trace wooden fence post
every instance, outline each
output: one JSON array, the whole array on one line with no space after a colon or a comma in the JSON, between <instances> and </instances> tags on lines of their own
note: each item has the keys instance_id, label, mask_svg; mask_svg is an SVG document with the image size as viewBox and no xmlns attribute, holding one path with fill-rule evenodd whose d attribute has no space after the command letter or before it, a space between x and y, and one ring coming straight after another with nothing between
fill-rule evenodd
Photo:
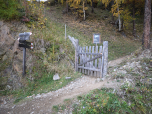
<instances>
[{"instance_id":1,"label":"wooden fence post","mask_svg":"<svg viewBox=\"0 0 152 114\"><path fill-rule=\"evenodd\" d=\"M108 61L108 41L104 41L103 44L103 52L104 56L103 54L104 58L103 61L104 59L103 64L103 70L102 74L103 72L102 78L106 76L104 75L107 75Z\"/></svg>"},{"instance_id":2,"label":"wooden fence post","mask_svg":"<svg viewBox=\"0 0 152 114\"><path fill-rule=\"evenodd\" d=\"M75 41L76 45L75 52L75 71L78 72L78 57L79 45L79 40L77 38Z\"/></svg>"}]
</instances>

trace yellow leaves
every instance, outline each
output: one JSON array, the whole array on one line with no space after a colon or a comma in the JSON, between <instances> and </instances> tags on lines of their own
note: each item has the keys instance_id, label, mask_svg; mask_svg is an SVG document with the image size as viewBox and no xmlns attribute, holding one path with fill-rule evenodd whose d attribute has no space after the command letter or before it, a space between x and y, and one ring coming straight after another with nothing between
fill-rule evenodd
<instances>
[{"instance_id":1,"label":"yellow leaves","mask_svg":"<svg viewBox=\"0 0 152 114\"><path fill-rule=\"evenodd\" d=\"M36 22L32 22L30 25L30 27L34 28L32 29L39 28L45 28L45 24L47 20L47 18L45 18L44 11L44 2L42 1L41 0L40 4L36 2L37 3L31 3L33 2L28 3L29 7L28 6L29 10L29 13L27 14L33 17L30 19L35 21Z\"/></svg>"},{"instance_id":2,"label":"yellow leaves","mask_svg":"<svg viewBox=\"0 0 152 114\"><path fill-rule=\"evenodd\" d=\"M111 1L112 0L102 0L102 3L106 5L104 6L107 7Z\"/></svg>"},{"instance_id":3,"label":"yellow leaves","mask_svg":"<svg viewBox=\"0 0 152 114\"><path fill-rule=\"evenodd\" d=\"M83 14L85 10L88 10L88 7L85 7L85 1L83 0L68 0L68 4L69 3L72 10L72 8L77 11L73 11L73 14L78 15L79 12L79 16L82 17L83 17L83 16L82 12Z\"/></svg>"},{"instance_id":4,"label":"yellow leaves","mask_svg":"<svg viewBox=\"0 0 152 114\"><path fill-rule=\"evenodd\" d=\"M85 7L84 10L88 10L88 7Z\"/></svg>"},{"instance_id":5,"label":"yellow leaves","mask_svg":"<svg viewBox=\"0 0 152 114\"><path fill-rule=\"evenodd\" d=\"M79 13L83 13L83 10L78 10Z\"/></svg>"},{"instance_id":6,"label":"yellow leaves","mask_svg":"<svg viewBox=\"0 0 152 114\"><path fill-rule=\"evenodd\" d=\"M61 0L61 4L63 5L64 1L65 0Z\"/></svg>"}]
</instances>

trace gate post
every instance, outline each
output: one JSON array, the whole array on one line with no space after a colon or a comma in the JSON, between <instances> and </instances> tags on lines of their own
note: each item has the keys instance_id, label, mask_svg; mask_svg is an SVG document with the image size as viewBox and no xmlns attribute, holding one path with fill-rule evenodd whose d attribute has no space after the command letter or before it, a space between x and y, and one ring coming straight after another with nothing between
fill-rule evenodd
<instances>
[{"instance_id":1,"label":"gate post","mask_svg":"<svg viewBox=\"0 0 152 114\"><path fill-rule=\"evenodd\" d=\"M78 58L79 46L79 40L77 39L75 39L76 46L75 51L75 70L77 73L78 69Z\"/></svg>"},{"instance_id":2,"label":"gate post","mask_svg":"<svg viewBox=\"0 0 152 114\"><path fill-rule=\"evenodd\" d=\"M103 79L106 74L107 76L108 63L108 41L103 41L103 52L104 56L103 54L104 57L103 62L103 66L102 77Z\"/></svg>"}]
</instances>

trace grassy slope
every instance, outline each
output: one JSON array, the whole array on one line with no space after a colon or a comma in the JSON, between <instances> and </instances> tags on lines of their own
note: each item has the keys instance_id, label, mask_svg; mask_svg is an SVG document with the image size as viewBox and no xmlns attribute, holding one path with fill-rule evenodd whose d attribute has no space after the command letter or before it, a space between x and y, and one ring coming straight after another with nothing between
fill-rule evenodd
<instances>
[{"instance_id":1,"label":"grassy slope","mask_svg":"<svg viewBox=\"0 0 152 114\"><path fill-rule=\"evenodd\" d=\"M55 56L58 55L68 55L68 57L74 61L74 49L71 45L71 43L69 40L65 41L64 38L64 25L66 22L67 26L67 35L69 35L77 39L79 39L79 42L81 46L93 46L92 39L92 34L95 33L101 33L101 35L102 41L106 40L109 41L109 60L112 60L120 57L129 54L135 50L140 46L140 43L129 39L124 37L119 33L115 31L118 31L111 25L109 23L110 18L106 19L101 18L101 16L107 15L111 15L106 11L99 11L102 9L95 9L96 14L89 14L89 15L86 21L81 21L81 19L76 21L75 22L73 14L67 14L63 15L62 12L62 6L58 6L56 7L50 7L50 8L49 12L45 12L48 19L46 24L46 28L42 29L32 29L34 39L43 39L48 42L50 42L51 47L48 48L47 51L46 55L40 54L42 53L38 54L38 56L42 59L36 60L32 75L35 79L36 80L32 81L28 80L27 84L28 86L19 91L14 92L17 97L18 95L16 102L24 98L33 94L41 93L50 91L58 89L64 86L69 82L80 76L77 74L73 74L73 70L67 58L60 58L63 59L63 60L57 64L51 63L51 61L49 62L48 67L44 65L44 61L45 59L50 60L47 58L54 56L52 51L52 46L54 45ZM55 72L58 72L61 78L60 81L52 81L52 77ZM65 80L66 75L67 76L71 76L73 78L70 80ZM58 52L59 48L64 50L64 52ZM48 69L49 66L49 71L47 70L41 70L44 69ZM56 65L54 69L52 68L55 64ZM37 56L37 54L34 52L36 56ZM56 57L54 60L56 61ZM62 84L59 83L62 82Z\"/></svg>"},{"instance_id":2,"label":"grassy slope","mask_svg":"<svg viewBox=\"0 0 152 114\"><path fill-rule=\"evenodd\" d=\"M64 23L68 24L68 28L67 30L69 35L71 35L79 40L81 46L92 45L92 34L95 33L101 33L102 40L106 40L109 41L109 60L111 60L130 54L141 46L139 41L141 37L142 34L140 33L142 28L142 24L138 24L137 33L139 37L134 40L132 39L134 39L131 34L131 28L128 27L126 33L127 37L123 37L120 32L119 34L117 31L113 26L108 23L109 22L109 18L104 20L100 19L100 15L111 15L106 12L107 11L102 11L102 13L103 14L99 15L99 9L95 10L96 14L89 14L91 15L85 22L80 20L74 21L75 20L71 18L71 15L64 15L61 16L61 12L60 12L62 8L58 7L56 13L54 10L54 16L58 16L57 24L62 25L61 27L62 32L64 32ZM144 104L147 103L145 104L152 102L146 98L145 99L145 95L150 96L151 93L148 91L146 91L147 89L151 89L151 86L147 87L143 85L138 86L140 89L129 87L128 86L126 90L121 90L124 91L128 93L128 95L124 98L128 100L125 100L120 97L123 97L116 94L118 93L110 93L114 91L110 89L108 89L96 90L83 96L78 96L77 101L67 100L70 104L65 101L64 105L54 106L53 108L57 111L64 111L64 109L68 110L71 106L73 110L72 112L77 114L78 113L91 113L89 114L98 113L146 113L151 108L148 106ZM147 88L145 89L145 93L140 92L143 88ZM132 102L129 106L128 99ZM67 21L65 18L66 16L69 20ZM96 20L95 18L91 17L96 17Z\"/></svg>"},{"instance_id":3,"label":"grassy slope","mask_svg":"<svg viewBox=\"0 0 152 114\"><path fill-rule=\"evenodd\" d=\"M81 46L88 46L92 45L96 46L92 43L92 39L93 33L100 33L102 41L109 41L109 60L111 60L127 55L136 50L140 46L140 42L138 40L140 40L142 34L138 33L139 39L137 40L130 40L134 38L132 37L134 36L130 35L131 31L130 32L131 28L128 28L127 32L125 33L127 36L128 37L124 37L121 33L117 32L117 29L112 25L109 22L111 19L110 15L112 15L107 11L99 9L95 9L95 13L94 14L90 13L89 14L86 21L82 21L82 18L79 19L75 21L75 17L74 15L70 13L62 15L62 9L64 9L60 6L56 7L51 7L50 10L49 17L50 15L51 22L55 23L59 25L57 29L55 30L60 31L54 33L55 35L59 33L60 38L64 38L64 25L66 22L67 26L67 35L70 35L75 38L78 39ZM104 16L108 16L108 19L104 19ZM141 29L141 27L142 26L138 27L137 31Z\"/></svg>"}]
</instances>

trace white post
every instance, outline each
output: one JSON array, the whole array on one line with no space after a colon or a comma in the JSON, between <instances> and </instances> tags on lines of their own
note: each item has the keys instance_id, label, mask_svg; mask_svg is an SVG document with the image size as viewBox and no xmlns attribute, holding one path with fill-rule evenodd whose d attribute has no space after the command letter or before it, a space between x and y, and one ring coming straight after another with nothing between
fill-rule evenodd
<instances>
[{"instance_id":1,"label":"white post","mask_svg":"<svg viewBox=\"0 0 152 114\"><path fill-rule=\"evenodd\" d=\"M104 41L103 44L103 52L104 50L103 55L104 53L103 57L104 55L103 62L103 72L101 73L103 73L102 77L104 78L107 74L108 64L108 41Z\"/></svg>"},{"instance_id":2,"label":"white post","mask_svg":"<svg viewBox=\"0 0 152 114\"><path fill-rule=\"evenodd\" d=\"M79 49L78 51L79 47L79 41L80 40L76 39L76 43L75 54L75 71L78 72L78 53Z\"/></svg>"}]
</instances>

